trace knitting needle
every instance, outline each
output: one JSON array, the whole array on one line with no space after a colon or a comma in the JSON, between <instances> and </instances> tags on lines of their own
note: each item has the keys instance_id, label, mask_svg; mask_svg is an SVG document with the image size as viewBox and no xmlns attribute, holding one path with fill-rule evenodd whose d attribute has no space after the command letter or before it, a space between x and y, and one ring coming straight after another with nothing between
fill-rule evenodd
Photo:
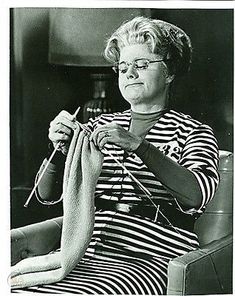
<instances>
[{"instance_id":1,"label":"knitting needle","mask_svg":"<svg viewBox=\"0 0 235 296\"><path fill-rule=\"evenodd\" d=\"M145 194L149 197L153 196L152 195L148 189L131 173L124 165L120 162L105 148L101 149L106 152L118 165L122 167L125 172L131 177L133 181L137 183L137 184ZM84 125L79 122L78 123L82 129L88 132L90 132ZM153 201L150 198L151 202Z\"/></svg>"},{"instance_id":2,"label":"knitting needle","mask_svg":"<svg viewBox=\"0 0 235 296\"><path fill-rule=\"evenodd\" d=\"M144 192L147 196L151 197L152 195L149 191L135 176L120 162L105 148L103 148L103 151L105 151L118 165L122 167L125 172L132 178L132 180L136 182L137 184Z\"/></svg>"},{"instance_id":3,"label":"knitting needle","mask_svg":"<svg viewBox=\"0 0 235 296\"><path fill-rule=\"evenodd\" d=\"M156 205L151 198L152 196L152 195L148 189L137 179L134 176L125 166L121 163L105 148L101 149L106 152L115 162L123 168L132 179L132 180L136 182L137 184L142 190L146 195L148 199L153 205L157 210L155 215L154 222L157 222L158 214L160 213L166 220L169 224L175 231L176 233L182 237L183 237L182 235L174 226L169 220L162 212L160 209L160 205ZM77 122L82 129L89 133L91 133L90 132L85 125L84 125L79 122ZM192 249L193 251L194 247L191 243L189 244L193 247Z\"/></svg>"},{"instance_id":4,"label":"knitting needle","mask_svg":"<svg viewBox=\"0 0 235 296\"><path fill-rule=\"evenodd\" d=\"M56 152L59 148L61 144L61 142L58 142L51 155L47 162L47 163L44 168L38 179L33 188L25 204L24 203L24 207L28 207L28 205L36 190L44 174L48 167L48 166L50 163Z\"/></svg>"},{"instance_id":5,"label":"knitting needle","mask_svg":"<svg viewBox=\"0 0 235 296\"><path fill-rule=\"evenodd\" d=\"M50 163L55 154L61 145L62 143L62 141L59 141L55 147L47 162L47 163L44 168L38 179L33 188L27 200L24 205L24 207L28 207L28 205L36 190L38 186ZM74 114L71 116L73 117L72 121L76 120L76 117L80 109L80 107L78 107Z\"/></svg>"}]
</instances>

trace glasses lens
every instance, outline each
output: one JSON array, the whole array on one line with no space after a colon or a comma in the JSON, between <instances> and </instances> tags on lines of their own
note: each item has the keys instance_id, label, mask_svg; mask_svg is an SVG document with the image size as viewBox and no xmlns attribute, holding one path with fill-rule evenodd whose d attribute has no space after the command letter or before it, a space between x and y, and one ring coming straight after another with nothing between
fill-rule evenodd
<instances>
[{"instance_id":1,"label":"glasses lens","mask_svg":"<svg viewBox=\"0 0 235 296\"><path fill-rule=\"evenodd\" d=\"M149 61L145 59L140 59L135 61L135 65L136 69L147 69L149 64Z\"/></svg>"},{"instance_id":2,"label":"glasses lens","mask_svg":"<svg viewBox=\"0 0 235 296\"><path fill-rule=\"evenodd\" d=\"M123 74L127 72L128 70L128 66L132 64L133 65L135 69L147 69L149 65L149 62L151 62L147 59L137 59L139 60L135 60L134 62L127 65L127 63L126 62L122 62L114 66L113 69L115 72L116 74L118 71Z\"/></svg>"}]
</instances>

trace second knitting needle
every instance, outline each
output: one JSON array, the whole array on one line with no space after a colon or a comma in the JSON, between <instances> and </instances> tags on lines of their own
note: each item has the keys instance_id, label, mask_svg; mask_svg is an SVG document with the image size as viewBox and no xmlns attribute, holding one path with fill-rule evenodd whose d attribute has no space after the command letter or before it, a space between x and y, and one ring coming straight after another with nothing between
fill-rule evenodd
<instances>
[{"instance_id":1,"label":"second knitting needle","mask_svg":"<svg viewBox=\"0 0 235 296\"><path fill-rule=\"evenodd\" d=\"M59 141L55 147L47 162L47 163L44 168L38 179L35 184L27 200L24 205L24 207L28 207L28 205L34 194L41 180L49 165L57 150L58 150L62 143L62 141ZM71 120L76 120L76 117L80 109L80 106L79 106L73 115L73 119Z\"/></svg>"}]
</instances>

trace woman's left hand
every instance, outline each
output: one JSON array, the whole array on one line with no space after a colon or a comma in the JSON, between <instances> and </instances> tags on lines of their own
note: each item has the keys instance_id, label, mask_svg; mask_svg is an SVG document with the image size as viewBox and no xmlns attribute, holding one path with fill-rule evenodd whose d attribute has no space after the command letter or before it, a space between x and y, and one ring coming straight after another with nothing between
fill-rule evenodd
<instances>
[{"instance_id":1,"label":"woman's left hand","mask_svg":"<svg viewBox=\"0 0 235 296\"><path fill-rule=\"evenodd\" d=\"M98 128L91 134L90 138L101 151L106 143L111 143L116 145L127 151L134 151L138 148L142 141L142 138L137 136L126 130L121 126L115 123L110 123Z\"/></svg>"}]
</instances>

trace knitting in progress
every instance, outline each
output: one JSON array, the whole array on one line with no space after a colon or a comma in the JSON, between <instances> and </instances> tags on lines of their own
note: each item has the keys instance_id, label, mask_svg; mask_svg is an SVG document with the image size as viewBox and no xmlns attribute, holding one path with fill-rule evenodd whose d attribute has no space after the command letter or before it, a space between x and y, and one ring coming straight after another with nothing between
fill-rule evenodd
<instances>
[{"instance_id":1,"label":"knitting in progress","mask_svg":"<svg viewBox=\"0 0 235 296\"><path fill-rule=\"evenodd\" d=\"M78 125L71 142L65 165L63 185L63 223L61 241L61 248L60 252L52 253L45 255L24 259L12 267L11 277L10 282L13 289L17 288L21 288L57 282L65 278L74 268L79 262L83 256L90 242L93 231L95 213L94 196L96 184L101 171L103 156L102 154L87 137L85 132L80 130Z\"/></svg>"}]
</instances>

